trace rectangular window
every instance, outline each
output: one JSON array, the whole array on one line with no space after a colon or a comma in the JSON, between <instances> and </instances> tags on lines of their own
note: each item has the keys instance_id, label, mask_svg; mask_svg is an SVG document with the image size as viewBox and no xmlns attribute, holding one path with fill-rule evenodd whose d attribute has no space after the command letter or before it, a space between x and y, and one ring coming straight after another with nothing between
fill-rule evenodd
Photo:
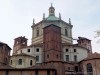
<instances>
[{"instance_id":1,"label":"rectangular window","mask_svg":"<svg viewBox=\"0 0 100 75\"><path fill-rule=\"evenodd\" d=\"M77 55L74 55L74 61L77 61Z\"/></svg>"},{"instance_id":2,"label":"rectangular window","mask_svg":"<svg viewBox=\"0 0 100 75\"><path fill-rule=\"evenodd\" d=\"M10 56L10 52L8 52L8 56Z\"/></svg>"},{"instance_id":3,"label":"rectangular window","mask_svg":"<svg viewBox=\"0 0 100 75\"><path fill-rule=\"evenodd\" d=\"M28 52L30 52L30 49L28 49Z\"/></svg>"},{"instance_id":4,"label":"rectangular window","mask_svg":"<svg viewBox=\"0 0 100 75\"><path fill-rule=\"evenodd\" d=\"M65 29L65 36L68 36L68 31L69 30Z\"/></svg>"},{"instance_id":5,"label":"rectangular window","mask_svg":"<svg viewBox=\"0 0 100 75\"><path fill-rule=\"evenodd\" d=\"M74 49L74 52L76 52L76 49Z\"/></svg>"},{"instance_id":6,"label":"rectangular window","mask_svg":"<svg viewBox=\"0 0 100 75\"><path fill-rule=\"evenodd\" d=\"M36 52L39 52L39 48L36 48Z\"/></svg>"},{"instance_id":7,"label":"rectangular window","mask_svg":"<svg viewBox=\"0 0 100 75\"><path fill-rule=\"evenodd\" d=\"M18 64L21 65L22 65L22 59L19 59Z\"/></svg>"},{"instance_id":8,"label":"rectangular window","mask_svg":"<svg viewBox=\"0 0 100 75\"><path fill-rule=\"evenodd\" d=\"M69 61L69 55L66 55L66 61Z\"/></svg>"},{"instance_id":9,"label":"rectangular window","mask_svg":"<svg viewBox=\"0 0 100 75\"><path fill-rule=\"evenodd\" d=\"M36 56L36 62L40 61L39 60L39 56Z\"/></svg>"}]
</instances>

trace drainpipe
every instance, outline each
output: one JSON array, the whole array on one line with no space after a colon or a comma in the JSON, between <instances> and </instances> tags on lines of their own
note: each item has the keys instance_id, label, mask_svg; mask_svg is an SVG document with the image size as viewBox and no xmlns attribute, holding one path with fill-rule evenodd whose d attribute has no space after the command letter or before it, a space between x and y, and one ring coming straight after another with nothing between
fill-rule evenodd
<instances>
[{"instance_id":1,"label":"drainpipe","mask_svg":"<svg viewBox=\"0 0 100 75\"><path fill-rule=\"evenodd\" d=\"M19 71L21 71L21 75L22 75L22 69Z\"/></svg>"},{"instance_id":2,"label":"drainpipe","mask_svg":"<svg viewBox=\"0 0 100 75\"><path fill-rule=\"evenodd\" d=\"M96 75L97 75L96 64L96 58L95 60L95 67Z\"/></svg>"}]
</instances>

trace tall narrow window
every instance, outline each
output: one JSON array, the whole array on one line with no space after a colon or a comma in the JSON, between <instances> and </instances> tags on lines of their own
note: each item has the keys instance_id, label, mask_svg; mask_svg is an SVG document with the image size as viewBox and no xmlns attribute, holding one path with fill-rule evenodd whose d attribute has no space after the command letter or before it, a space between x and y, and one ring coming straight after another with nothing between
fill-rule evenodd
<instances>
[{"instance_id":1,"label":"tall narrow window","mask_svg":"<svg viewBox=\"0 0 100 75\"><path fill-rule=\"evenodd\" d=\"M22 65L22 59L19 59L18 62L19 65Z\"/></svg>"},{"instance_id":2,"label":"tall narrow window","mask_svg":"<svg viewBox=\"0 0 100 75\"><path fill-rule=\"evenodd\" d=\"M75 66L75 72L78 72L79 71L79 67L77 66Z\"/></svg>"},{"instance_id":3,"label":"tall narrow window","mask_svg":"<svg viewBox=\"0 0 100 75\"><path fill-rule=\"evenodd\" d=\"M39 56L36 56L36 62L40 61L39 60Z\"/></svg>"},{"instance_id":4,"label":"tall narrow window","mask_svg":"<svg viewBox=\"0 0 100 75\"><path fill-rule=\"evenodd\" d=\"M66 55L66 61L69 61L69 55Z\"/></svg>"},{"instance_id":5,"label":"tall narrow window","mask_svg":"<svg viewBox=\"0 0 100 75\"><path fill-rule=\"evenodd\" d=\"M12 59L10 62L11 66L12 64Z\"/></svg>"},{"instance_id":6,"label":"tall narrow window","mask_svg":"<svg viewBox=\"0 0 100 75\"><path fill-rule=\"evenodd\" d=\"M47 43L47 47L48 49L48 45Z\"/></svg>"},{"instance_id":7,"label":"tall narrow window","mask_svg":"<svg viewBox=\"0 0 100 75\"><path fill-rule=\"evenodd\" d=\"M32 65L32 60L30 60L30 65Z\"/></svg>"},{"instance_id":8,"label":"tall narrow window","mask_svg":"<svg viewBox=\"0 0 100 75\"><path fill-rule=\"evenodd\" d=\"M22 49L21 52L22 54Z\"/></svg>"},{"instance_id":9,"label":"tall narrow window","mask_svg":"<svg viewBox=\"0 0 100 75\"><path fill-rule=\"evenodd\" d=\"M65 36L68 36L68 31L69 30L65 29Z\"/></svg>"},{"instance_id":10,"label":"tall narrow window","mask_svg":"<svg viewBox=\"0 0 100 75\"><path fill-rule=\"evenodd\" d=\"M77 59L77 55L74 55L74 60L76 63Z\"/></svg>"},{"instance_id":11,"label":"tall narrow window","mask_svg":"<svg viewBox=\"0 0 100 75\"><path fill-rule=\"evenodd\" d=\"M49 58L49 55L47 53L47 58Z\"/></svg>"},{"instance_id":12,"label":"tall narrow window","mask_svg":"<svg viewBox=\"0 0 100 75\"><path fill-rule=\"evenodd\" d=\"M50 71L48 69L47 74L48 75L50 75Z\"/></svg>"},{"instance_id":13,"label":"tall narrow window","mask_svg":"<svg viewBox=\"0 0 100 75\"><path fill-rule=\"evenodd\" d=\"M39 36L39 29L37 29L37 31L36 35Z\"/></svg>"},{"instance_id":14,"label":"tall narrow window","mask_svg":"<svg viewBox=\"0 0 100 75\"><path fill-rule=\"evenodd\" d=\"M3 47L1 45L0 48L0 52L2 52Z\"/></svg>"},{"instance_id":15,"label":"tall narrow window","mask_svg":"<svg viewBox=\"0 0 100 75\"><path fill-rule=\"evenodd\" d=\"M8 52L8 57L10 54L10 52Z\"/></svg>"},{"instance_id":16,"label":"tall narrow window","mask_svg":"<svg viewBox=\"0 0 100 75\"><path fill-rule=\"evenodd\" d=\"M9 71L5 71L5 75L8 75Z\"/></svg>"},{"instance_id":17,"label":"tall narrow window","mask_svg":"<svg viewBox=\"0 0 100 75\"><path fill-rule=\"evenodd\" d=\"M38 70L35 70L35 75L38 75Z\"/></svg>"},{"instance_id":18,"label":"tall narrow window","mask_svg":"<svg viewBox=\"0 0 100 75\"><path fill-rule=\"evenodd\" d=\"M6 63L8 62L8 61L6 57L4 59L5 64Z\"/></svg>"},{"instance_id":19,"label":"tall narrow window","mask_svg":"<svg viewBox=\"0 0 100 75\"><path fill-rule=\"evenodd\" d=\"M58 58L58 54L57 53L56 58Z\"/></svg>"},{"instance_id":20,"label":"tall narrow window","mask_svg":"<svg viewBox=\"0 0 100 75\"><path fill-rule=\"evenodd\" d=\"M93 71L92 66L89 62L87 65L87 75L93 75Z\"/></svg>"}]
</instances>

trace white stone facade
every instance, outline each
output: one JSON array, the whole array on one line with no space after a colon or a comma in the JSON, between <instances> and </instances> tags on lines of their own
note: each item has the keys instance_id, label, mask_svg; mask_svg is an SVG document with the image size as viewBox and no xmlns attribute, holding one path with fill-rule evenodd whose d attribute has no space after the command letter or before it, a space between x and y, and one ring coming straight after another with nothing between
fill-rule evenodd
<instances>
[{"instance_id":1,"label":"white stone facade","mask_svg":"<svg viewBox=\"0 0 100 75\"><path fill-rule=\"evenodd\" d=\"M57 25L57 26L61 27L61 33L62 39L62 43L66 43L66 42L70 43L74 42L72 40L72 25L69 25L69 24L58 21L57 22L51 21L50 22L46 21L46 23L42 22L41 24L34 25L36 26L33 25L32 30L32 44L43 43L43 29L46 25L47 26L51 24ZM65 34L65 28L67 31L67 37ZM39 30L39 34L37 37L37 30Z\"/></svg>"},{"instance_id":2,"label":"white stone facade","mask_svg":"<svg viewBox=\"0 0 100 75\"><path fill-rule=\"evenodd\" d=\"M39 60L35 62L38 63L42 63L42 58L43 52L41 47L36 47L32 46L30 47L24 48L20 50L17 51L17 55L18 54L24 53L28 55L35 56L33 57L39 56L38 60L39 58ZM37 50L38 48L38 52Z\"/></svg>"},{"instance_id":3,"label":"white stone facade","mask_svg":"<svg viewBox=\"0 0 100 75\"><path fill-rule=\"evenodd\" d=\"M82 60L88 56L88 50L84 48L80 47L77 46L77 47L70 46L70 47L67 46L63 48L63 51L64 61L66 61L66 55L70 56L69 57L69 61L66 62L73 61L75 62L75 60L74 56L76 56L76 62L78 62Z\"/></svg>"},{"instance_id":4,"label":"white stone facade","mask_svg":"<svg viewBox=\"0 0 100 75\"><path fill-rule=\"evenodd\" d=\"M23 54L19 54L11 56L10 59L9 63L11 67L20 68L25 68L29 67L34 66L36 62L35 61L35 57L28 55L21 53Z\"/></svg>"}]
</instances>

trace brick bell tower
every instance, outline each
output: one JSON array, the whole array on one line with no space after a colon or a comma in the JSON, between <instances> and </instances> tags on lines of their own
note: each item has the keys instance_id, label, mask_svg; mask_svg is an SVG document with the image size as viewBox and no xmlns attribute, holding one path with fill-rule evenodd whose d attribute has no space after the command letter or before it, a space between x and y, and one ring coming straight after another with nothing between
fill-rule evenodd
<instances>
[{"instance_id":1,"label":"brick bell tower","mask_svg":"<svg viewBox=\"0 0 100 75\"><path fill-rule=\"evenodd\" d=\"M62 60L62 56L61 45L61 28L53 24L50 25L43 28L45 29L43 30L44 32L43 33L43 37L44 51L44 56L43 59L44 57L44 62L55 61L61 61Z\"/></svg>"},{"instance_id":2,"label":"brick bell tower","mask_svg":"<svg viewBox=\"0 0 100 75\"><path fill-rule=\"evenodd\" d=\"M27 38L20 36L22 37L15 38L14 41L15 39L13 49L13 54L16 54L18 50L20 50L22 48L27 47Z\"/></svg>"},{"instance_id":3,"label":"brick bell tower","mask_svg":"<svg viewBox=\"0 0 100 75\"><path fill-rule=\"evenodd\" d=\"M6 43L0 42L0 66L3 65L1 66L5 65L8 65L9 63L10 53L11 49Z\"/></svg>"},{"instance_id":4,"label":"brick bell tower","mask_svg":"<svg viewBox=\"0 0 100 75\"><path fill-rule=\"evenodd\" d=\"M80 39L76 41L78 41L78 45L79 45L86 48L91 51L92 49L91 42L92 41L88 39L83 37L77 37Z\"/></svg>"}]
</instances>

